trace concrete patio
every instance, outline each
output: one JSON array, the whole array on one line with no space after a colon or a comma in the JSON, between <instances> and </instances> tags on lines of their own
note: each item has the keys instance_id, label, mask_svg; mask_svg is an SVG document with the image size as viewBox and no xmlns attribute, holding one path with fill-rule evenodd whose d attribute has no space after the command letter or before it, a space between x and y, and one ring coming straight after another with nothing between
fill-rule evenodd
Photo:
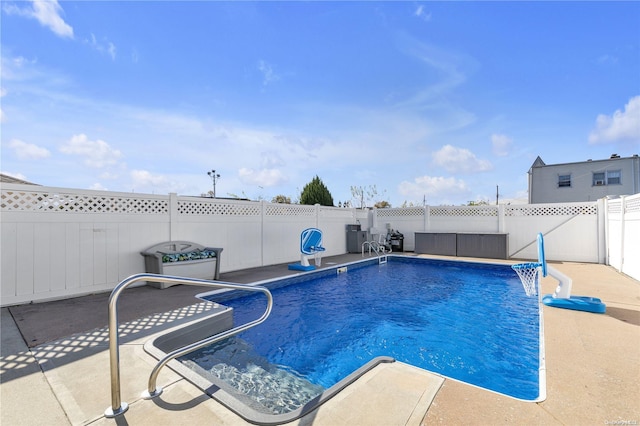
<instances>
[{"instance_id":1,"label":"concrete patio","mask_svg":"<svg viewBox=\"0 0 640 426\"><path fill-rule=\"evenodd\" d=\"M399 362L379 365L315 411L291 425L406 425L439 424L639 424L640 417L640 283L604 265L573 263L554 263L554 267L573 279L573 294L600 297L607 306L607 313L603 315L543 307L546 356L547 399L539 403L523 402L437 375ZM145 341L169 328L207 315L209 307L192 298L203 288L176 286L163 290L141 287L126 290L119 303L122 400L129 404L129 411L114 419L104 418L104 411L111 405L107 324L107 293L59 301L2 308L2 343L0 361L0 424L5 425L106 425L163 425L202 424L242 425L249 424L169 369L163 369L158 380L165 392L153 401L140 398L156 360L141 348ZM285 265L222 274L222 281L246 283L290 274ZM361 255L344 255L322 260L324 265L360 260ZM542 294L551 293L556 285L552 278L544 278L542 284Z\"/></svg>"}]
</instances>

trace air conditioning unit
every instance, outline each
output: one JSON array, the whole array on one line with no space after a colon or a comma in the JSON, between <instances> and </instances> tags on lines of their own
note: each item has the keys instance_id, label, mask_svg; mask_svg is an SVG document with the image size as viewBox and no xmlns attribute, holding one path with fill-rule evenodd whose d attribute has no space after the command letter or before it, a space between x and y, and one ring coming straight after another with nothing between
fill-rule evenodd
<instances>
[{"instance_id":1,"label":"air conditioning unit","mask_svg":"<svg viewBox=\"0 0 640 426\"><path fill-rule=\"evenodd\" d=\"M604 184L604 180L596 180L595 182L595 186L603 186Z\"/></svg>"}]
</instances>

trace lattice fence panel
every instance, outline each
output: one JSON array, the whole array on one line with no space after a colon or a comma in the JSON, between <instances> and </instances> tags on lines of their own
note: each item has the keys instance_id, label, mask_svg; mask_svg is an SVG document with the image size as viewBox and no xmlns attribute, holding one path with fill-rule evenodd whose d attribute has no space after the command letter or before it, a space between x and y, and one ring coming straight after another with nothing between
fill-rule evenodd
<instances>
[{"instance_id":1,"label":"lattice fence panel","mask_svg":"<svg viewBox=\"0 0 640 426\"><path fill-rule=\"evenodd\" d=\"M138 214L167 214L169 210L168 200L148 198L113 196L98 195L71 193L26 191L8 191L2 191L1 211L22 211L67 213L71 212L84 213L115 213Z\"/></svg>"},{"instance_id":2,"label":"lattice fence panel","mask_svg":"<svg viewBox=\"0 0 640 426\"><path fill-rule=\"evenodd\" d=\"M260 216L261 212L260 205L259 203L245 203L241 204L229 203L221 203L206 201L196 201L178 200L178 213L186 215L214 215L237 216Z\"/></svg>"},{"instance_id":3,"label":"lattice fence panel","mask_svg":"<svg viewBox=\"0 0 640 426\"><path fill-rule=\"evenodd\" d=\"M640 212L640 196L635 196L635 197L627 199L625 205L625 213L638 212Z\"/></svg>"},{"instance_id":4,"label":"lattice fence panel","mask_svg":"<svg viewBox=\"0 0 640 426\"><path fill-rule=\"evenodd\" d=\"M398 217L414 217L416 216L423 217L425 212L425 208L415 207L408 208L404 208L392 209L387 208L381 209L377 209L376 212L377 217L381 218L385 217L389 218Z\"/></svg>"},{"instance_id":5,"label":"lattice fence panel","mask_svg":"<svg viewBox=\"0 0 640 426\"><path fill-rule=\"evenodd\" d=\"M489 206L462 206L458 207L430 207L430 216L436 216L461 217L498 217L498 208Z\"/></svg>"},{"instance_id":6,"label":"lattice fence panel","mask_svg":"<svg viewBox=\"0 0 640 426\"><path fill-rule=\"evenodd\" d=\"M265 209L265 216L284 216L307 217L314 217L316 214L315 206L300 205L292 204L266 204Z\"/></svg>"},{"instance_id":7,"label":"lattice fence panel","mask_svg":"<svg viewBox=\"0 0 640 426\"><path fill-rule=\"evenodd\" d=\"M597 215L597 203L591 203L589 204L569 204L547 205L542 205L538 206L534 205L510 206L505 206L505 216L564 216L587 215Z\"/></svg>"},{"instance_id":8,"label":"lattice fence panel","mask_svg":"<svg viewBox=\"0 0 640 426\"><path fill-rule=\"evenodd\" d=\"M620 214L622 211L622 204L621 200L616 200L614 201L609 201L607 204L607 209L609 214Z\"/></svg>"}]
</instances>

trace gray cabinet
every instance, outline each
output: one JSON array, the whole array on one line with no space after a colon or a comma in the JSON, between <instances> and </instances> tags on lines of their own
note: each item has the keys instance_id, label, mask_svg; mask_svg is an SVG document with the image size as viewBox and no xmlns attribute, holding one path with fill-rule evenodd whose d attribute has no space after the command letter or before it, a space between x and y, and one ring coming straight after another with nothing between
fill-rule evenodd
<instances>
[{"instance_id":1,"label":"gray cabinet","mask_svg":"<svg viewBox=\"0 0 640 426\"><path fill-rule=\"evenodd\" d=\"M415 232L415 247L414 249L415 253L426 254L456 256L457 252L456 245L456 233L421 233Z\"/></svg>"},{"instance_id":2,"label":"gray cabinet","mask_svg":"<svg viewBox=\"0 0 640 426\"><path fill-rule=\"evenodd\" d=\"M454 256L486 258L508 259L508 234L504 233L443 233L415 232L415 253Z\"/></svg>"},{"instance_id":3,"label":"gray cabinet","mask_svg":"<svg viewBox=\"0 0 640 426\"><path fill-rule=\"evenodd\" d=\"M361 225L346 225L347 235L346 233L347 253L360 253L362 249L362 245L367 239L367 231L361 231Z\"/></svg>"},{"instance_id":4,"label":"gray cabinet","mask_svg":"<svg viewBox=\"0 0 640 426\"><path fill-rule=\"evenodd\" d=\"M485 234L461 233L457 235L457 256L503 259L508 259L508 254L507 245L508 241L507 234L489 233Z\"/></svg>"}]
</instances>

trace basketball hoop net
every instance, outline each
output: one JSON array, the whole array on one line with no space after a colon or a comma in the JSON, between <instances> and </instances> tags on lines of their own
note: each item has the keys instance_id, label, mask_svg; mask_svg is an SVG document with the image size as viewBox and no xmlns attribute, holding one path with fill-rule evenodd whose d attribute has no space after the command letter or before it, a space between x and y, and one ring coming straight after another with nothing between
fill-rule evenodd
<instances>
[{"instance_id":1,"label":"basketball hoop net","mask_svg":"<svg viewBox=\"0 0 640 426\"><path fill-rule=\"evenodd\" d=\"M522 263L512 265L512 269L517 273L523 285L525 292L527 296L533 296L537 295L537 290L539 278L539 272L542 265L539 263Z\"/></svg>"}]
</instances>

